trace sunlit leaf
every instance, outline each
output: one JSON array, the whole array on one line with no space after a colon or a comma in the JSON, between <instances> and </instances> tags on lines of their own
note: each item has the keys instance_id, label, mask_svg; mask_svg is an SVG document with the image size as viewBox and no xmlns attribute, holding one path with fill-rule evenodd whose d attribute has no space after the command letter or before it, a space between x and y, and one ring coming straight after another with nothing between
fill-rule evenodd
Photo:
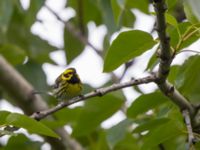
<instances>
[{"instance_id":1,"label":"sunlit leaf","mask_svg":"<svg viewBox=\"0 0 200 150\"><path fill-rule=\"evenodd\" d=\"M167 13L166 12L165 16L167 23L171 24L172 25L177 28L178 27L178 23L176 19L176 18L171 15Z\"/></svg>"},{"instance_id":2,"label":"sunlit leaf","mask_svg":"<svg viewBox=\"0 0 200 150\"><path fill-rule=\"evenodd\" d=\"M43 124L25 115L16 113L12 113L5 111L1 111L0 114L0 118L3 125L11 125L17 127L26 129L31 133L41 134L44 135L59 138L59 136L54 132L46 126Z\"/></svg>"},{"instance_id":3,"label":"sunlit leaf","mask_svg":"<svg viewBox=\"0 0 200 150\"><path fill-rule=\"evenodd\" d=\"M21 127L26 129L31 133L36 133L49 136L59 138L59 136L54 132L46 126L39 122L24 115L19 114L15 113L13 113L9 115L8 116L6 119L6 123L9 125L13 125L17 127Z\"/></svg>"},{"instance_id":4,"label":"sunlit leaf","mask_svg":"<svg viewBox=\"0 0 200 150\"><path fill-rule=\"evenodd\" d=\"M188 22L184 22L179 24L178 23L178 28L171 28L169 29L170 39L171 46L177 51L178 51L190 45L199 39L200 35L199 28L200 30L200 24L192 24Z\"/></svg>"},{"instance_id":5,"label":"sunlit leaf","mask_svg":"<svg viewBox=\"0 0 200 150\"><path fill-rule=\"evenodd\" d=\"M153 39L151 35L146 32L138 30L130 30L132 31L128 31L120 33L117 38L113 41L109 49L105 58L104 65L104 72L108 72L112 71L124 63L129 61L129 60L134 58L138 56L147 50L153 47L153 46L156 42Z\"/></svg>"}]
</instances>

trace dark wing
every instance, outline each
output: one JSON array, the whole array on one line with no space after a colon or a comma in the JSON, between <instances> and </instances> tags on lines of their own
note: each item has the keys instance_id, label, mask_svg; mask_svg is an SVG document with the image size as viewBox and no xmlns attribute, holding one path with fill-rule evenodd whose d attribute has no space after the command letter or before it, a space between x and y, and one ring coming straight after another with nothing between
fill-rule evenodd
<instances>
[{"instance_id":1,"label":"dark wing","mask_svg":"<svg viewBox=\"0 0 200 150\"><path fill-rule=\"evenodd\" d=\"M59 83L61 82L61 77L62 73L61 75L56 78L58 79L56 79L54 84L52 86L53 89L55 89L59 87Z\"/></svg>"}]
</instances>

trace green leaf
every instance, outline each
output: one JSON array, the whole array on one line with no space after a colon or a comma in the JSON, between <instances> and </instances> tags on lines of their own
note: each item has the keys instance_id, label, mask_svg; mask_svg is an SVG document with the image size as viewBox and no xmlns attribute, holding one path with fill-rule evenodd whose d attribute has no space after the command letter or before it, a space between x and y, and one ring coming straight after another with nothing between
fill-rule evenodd
<instances>
[{"instance_id":1,"label":"green leaf","mask_svg":"<svg viewBox=\"0 0 200 150\"><path fill-rule=\"evenodd\" d=\"M27 33L28 39L28 49L29 57L33 59L39 63L49 62L50 63L54 63L51 59L50 60L49 53L57 49L59 49L55 47L50 44L45 40L44 40L37 36L32 34Z\"/></svg>"},{"instance_id":2,"label":"green leaf","mask_svg":"<svg viewBox=\"0 0 200 150\"><path fill-rule=\"evenodd\" d=\"M184 5L184 10L186 17L187 18L189 22L194 23L198 23L199 22L197 17L195 16L193 11L190 5L186 2L182 4L184 4L183 7Z\"/></svg>"},{"instance_id":3,"label":"green leaf","mask_svg":"<svg viewBox=\"0 0 200 150\"><path fill-rule=\"evenodd\" d=\"M135 20L136 19L135 16L131 11L131 10L124 9L121 14L120 18L119 19L119 24L120 26L131 27L129 28L133 27Z\"/></svg>"},{"instance_id":4,"label":"green leaf","mask_svg":"<svg viewBox=\"0 0 200 150\"><path fill-rule=\"evenodd\" d=\"M37 18L37 14L43 5L44 5L45 1L46 0L31 0L30 3L28 10L26 11L26 15L27 17L25 19L26 23L30 28L32 24L37 21L36 18L37 20L36 16Z\"/></svg>"},{"instance_id":5,"label":"green leaf","mask_svg":"<svg viewBox=\"0 0 200 150\"><path fill-rule=\"evenodd\" d=\"M156 53L158 51L155 51L155 52L151 57L148 63L146 70L148 70L152 71L157 64L159 63L159 61L158 57Z\"/></svg>"},{"instance_id":6,"label":"green leaf","mask_svg":"<svg viewBox=\"0 0 200 150\"><path fill-rule=\"evenodd\" d=\"M177 28L169 28L168 33L169 31L170 36L171 40L170 38L170 43L172 47L178 51L190 45L195 42L195 41L199 39L200 35L199 32L200 24L192 24L188 22L183 22L178 25L178 31Z\"/></svg>"},{"instance_id":7,"label":"green leaf","mask_svg":"<svg viewBox=\"0 0 200 150\"><path fill-rule=\"evenodd\" d=\"M113 41L109 49L105 58L104 65L104 72L108 72L112 71L124 63L138 56L147 50L153 47L156 42L153 39L151 35L146 32L138 30L130 30L132 31L128 31L120 33L117 38Z\"/></svg>"},{"instance_id":8,"label":"green leaf","mask_svg":"<svg viewBox=\"0 0 200 150\"><path fill-rule=\"evenodd\" d=\"M65 29L64 32L64 46L66 53L67 58L67 62L68 64L82 52L84 48L84 46L80 41L80 40L75 37L69 31Z\"/></svg>"},{"instance_id":9,"label":"green leaf","mask_svg":"<svg viewBox=\"0 0 200 150\"><path fill-rule=\"evenodd\" d=\"M155 128L155 129L150 131L146 136L145 134L144 140L144 144L142 146L141 150L148 150L156 146L157 146L162 143L171 138L181 136L179 135L183 135L185 129L183 129L178 126L177 127L176 121L169 121L168 123L164 124L159 127Z\"/></svg>"},{"instance_id":10,"label":"green leaf","mask_svg":"<svg viewBox=\"0 0 200 150\"><path fill-rule=\"evenodd\" d=\"M40 150L43 143L38 141L39 142L35 141L32 141L24 135L22 134L18 134L17 136L13 136L10 138L9 139L7 144L5 145L4 150L13 150L17 148L17 149L22 150Z\"/></svg>"},{"instance_id":11,"label":"green leaf","mask_svg":"<svg viewBox=\"0 0 200 150\"><path fill-rule=\"evenodd\" d=\"M121 106L123 102L124 101L120 98L110 94L100 98L94 97L96 98L92 98L92 100L86 102L85 105L82 110L76 124L75 124L73 132L73 135L78 137L79 136L87 135L88 134L95 130L100 124L101 122L105 120L111 116L117 111L118 111Z\"/></svg>"},{"instance_id":12,"label":"green leaf","mask_svg":"<svg viewBox=\"0 0 200 150\"><path fill-rule=\"evenodd\" d=\"M9 44L5 44L0 46L0 51L1 55L3 55L10 63L14 65L21 64L22 64L25 59L26 54L23 49L22 49L16 45Z\"/></svg>"},{"instance_id":13,"label":"green leaf","mask_svg":"<svg viewBox=\"0 0 200 150\"><path fill-rule=\"evenodd\" d=\"M159 92L154 92L156 93L153 93L142 95L135 100L133 102L129 108L128 107L127 113L128 117L134 118L141 114L146 112L151 109L168 101L168 98L163 95L163 94Z\"/></svg>"},{"instance_id":14,"label":"green leaf","mask_svg":"<svg viewBox=\"0 0 200 150\"><path fill-rule=\"evenodd\" d=\"M46 41L31 33L30 28L27 24L26 26L26 22L25 20L27 16L25 11L21 11L16 8L15 7L13 14L7 33L6 38L6 42L11 44L16 45L27 52L25 53L28 54L28 57L40 63L48 62L53 63L49 56L49 53L57 49L57 48L51 45Z\"/></svg>"},{"instance_id":15,"label":"green leaf","mask_svg":"<svg viewBox=\"0 0 200 150\"><path fill-rule=\"evenodd\" d=\"M176 81L176 85L179 89L183 95L184 95L191 101L195 103L198 103L200 98L200 78L200 71L199 73L200 67L200 56L196 55L198 56L193 56L191 57L187 60L185 62L180 68L178 72Z\"/></svg>"},{"instance_id":16,"label":"green leaf","mask_svg":"<svg viewBox=\"0 0 200 150\"><path fill-rule=\"evenodd\" d=\"M75 16L76 24L78 24L78 22L80 26L80 17L82 17L81 20L84 25L84 27L86 27L88 22L90 21L94 21L97 25L100 25L102 22L102 17L101 10L99 4L99 0L86 0L79 2L81 1L69 0L67 2L67 6L70 7L74 8L74 11L75 9L77 15Z\"/></svg>"},{"instance_id":17,"label":"green leaf","mask_svg":"<svg viewBox=\"0 0 200 150\"><path fill-rule=\"evenodd\" d=\"M48 87L46 81L46 76L43 70L41 65L33 61L29 60L26 64L22 65L19 65L16 67L19 72L33 85L34 85L35 89L39 91L43 91L44 92L48 90Z\"/></svg>"},{"instance_id":18,"label":"green leaf","mask_svg":"<svg viewBox=\"0 0 200 150\"><path fill-rule=\"evenodd\" d=\"M25 115L16 113L11 113L7 111L0 111L0 125L2 126L11 125L22 128L27 129L29 132L34 133L45 135L58 138L58 135L55 133L50 129L41 123Z\"/></svg>"},{"instance_id":19,"label":"green leaf","mask_svg":"<svg viewBox=\"0 0 200 150\"><path fill-rule=\"evenodd\" d=\"M139 133L153 129L157 128L158 127L163 124L167 123L167 122L171 120L168 118L159 118L161 119L157 119L151 120L145 123L143 123L136 127L133 131L133 133Z\"/></svg>"},{"instance_id":20,"label":"green leaf","mask_svg":"<svg viewBox=\"0 0 200 150\"><path fill-rule=\"evenodd\" d=\"M122 121L116 125L111 128L107 130L107 139L108 143L111 147L112 148L120 141L124 138L125 138L126 135L128 130L128 126L129 128L130 126L131 125L133 121L129 119L126 119Z\"/></svg>"},{"instance_id":21,"label":"green leaf","mask_svg":"<svg viewBox=\"0 0 200 150\"><path fill-rule=\"evenodd\" d=\"M114 148L114 150L140 150L139 146L139 142L138 144L137 140L132 134L128 133L127 133L125 137L126 138L124 138L120 141L118 142Z\"/></svg>"},{"instance_id":22,"label":"green leaf","mask_svg":"<svg viewBox=\"0 0 200 150\"><path fill-rule=\"evenodd\" d=\"M168 23L173 26L177 28L178 28L178 23L175 17L174 17L168 13L165 13L165 17L167 22Z\"/></svg>"},{"instance_id":23,"label":"green leaf","mask_svg":"<svg viewBox=\"0 0 200 150\"><path fill-rule=\"evenodd\" d=\"M189 5L190 6L192 11L194 14L198 19L199 21L200 19L200 11L199 7L200 5L200 1L196 0L186 0L186 5Z\"/></svg>"},{"instance_id":24,"label":"green leaf","mask_svg":"<svg viewBox=\"0 0 200 150\"><path fill-rule=\"evenodd\" d=\"M175 66L171 66L170 71L170 73L168 77L169 82L173 84L176 84L177 75L179 71L180 66L176 65Z\"/></svg>"},{"instance_id":25,"label":"green leaf","mask_svg":"<svg viewBox=\"0 0 200 150\"><path fill-rule=\"evenodd\" d=\"M93 132L89 135L88 136L78 137L78 139L79 143L83 144L83 145L88 147L85 149L90 150L110 150L110 149L106 140L106 134L104 130L102 129L98 129L98 130Z\"/></svg>"},{"instance_id":26,"label":"green leaf","mask_svg":"<svg viewBox=\"0 0 200 150\"><path fill-rule=\"evenodd\" d=\"M102 130L99 134L99 137L97 141L97 144L93 146L91 143L91 147L93 147L90 149L95 150L110 150L110 149L106 140L106 133L103 131Z\"/></svg>"},{"instance_id":27,"label":"green leaf","mask_svg":"<svg viewBox=\"0 0 200 150\"><path fill-rule=\"evenodd\" d=\"M173 10L177 9L173 7L175 6L178 6L180 4L177 4L177 0L166 0L168 10L171 9L175 9Z\"/></svg>"},{"instance_id":28,"label":"green leaf","mask_svg":"<svg viewBox=\"0 0 200 150\"><path fill-rule=\"evenodd\" d=\"M119 5L117 0L111 0L111 4L112 8L115 21L116 24L118 24L119 18L121 12L121 8L120 5Z\"/></svg>"},{"instance_id":29,"label":"green leaf","mask_svg":"<svg viewBox=\"0 0 200 150\"><path fill-rule=\"evenodd\" d=\"M58 120L61 120L67 123L64 124L69 123L67 122L74 124L72 123L76 123L76 122L79 118L80 114L82 113L83 107L74 107L76 108L71 109L73 108L69 108L63 109L55 113L55 115Z\"/></svg>"},{"instance_id":30,"label":"green leaf","mask_svg":"<svg viewBox=\"0 0 200 150\"><path fill-rule=\"evenodd\" d=\"M145 0L139 0L141 1L135 0L126 0L126 5L127 7L133 9L131 8L135 8L138 9L144 13L148 14L149 12L149 2Z\"/></svg>"},{"instance_id":31,"label":"green leaf","mask_svg":"<svg viewBox=\"0 0 200 150\"><path fill-rule=\"evenodd\" d=\"M7 111L0 111L0 124L1 126L5 126L6 124L6 117L11 113Z\"/></svg>"},{"instance_id":32,"label":"green leaf","mask_svg":"<svg viewBox=\"0 0 200 150\"><path fill-rule=\"evenodd\" d=\"M176 136L167 140L164 142L163 143L163 144L165 148L165 149L170 150L174 150L172 149L178 150L182 150L186 149L186 148L188 145L187 141L186 143L187 139L187 136L185 135L179 135L178 137ZM196 147L196 142L195 145ZM198 148L196 149L198 150Z\"/></svg>"},{"instance_id":33,"label":"green leaf","mask_svg":"<svg viewBox=\"0 0 200 150\"><path fill-rule=\"evenodd\" d=\"M114 16L111 4L111 1L109 0L101 0L99 1L100 3L99 7L100 5L100 7L104 22L108 30L109 35L111 35L115 30L116 32L117 26L115 24Z\"/></svg>"},{"instance_id":34,"label":"green leaf","mask_svg":"<svg viewBox=\"0 0 200 150\"><path fill-rule=\"evenodd\" d=\"M16 127L27 129L30 133L42 134L43 135L59 138L59 136L54 132L46 126L43 124L25 115L20 114L16 113L12 113L5 111L0 111L0 115L1 123L3 122L3 125L12 125Z\"/></svg>"},{"instance_id":35,"label":"green leaf","mask_svg":"<svg viewBox=\"0 0 200 150\"><path fill-rule=\"evenodd\" d=\"M195 147L196 149L200 149L200 143L199 140L196 144L195 142Z\"/></svg>"},{"instance_id":36,"label":"green leaf","mask_svg":"<svg viewBox=\"0 0 200 150\"><path fill-rule=\"evenodd\" d=\"M78 119L81 113L83 108L81 107L77 107L73 108L69 108L63 109L55 113L54 115L56 119L56 122L55 120L43 119L44 120L40 121L49 127L53 129L55 129L59 127L63 127L64 125L68 124L72 125L72 128L75 124L76 125Z\"/></svg>"},{"instance_id":37,"label":"green leaf","mask_svg":"<svg viewBox=\"0 0 200 150\"><path fill-rule=\"evenodd\" d=\"M0 22L0 33L6 33L8 26L12 16L13 10L13 0L1 0L0 3L0 15L1 13Z\"/></svg>"},{"instance_id":38,"label":"green leaf","mask_svg":"<svg viewBox=\"0 0 200 150\"><path fill-rule=\"evenodd\" d=\"M112 7L114 15L116 25L119 27L124 26L129 27L133 27L134 21L135 21L135 17L133 13L132 13L130 9L126 8L125 3L126 5L125 1L121 2L120 0L121 3L119 5L119 1L114 0L111 0Z\"/></svg>"}]
</instances>

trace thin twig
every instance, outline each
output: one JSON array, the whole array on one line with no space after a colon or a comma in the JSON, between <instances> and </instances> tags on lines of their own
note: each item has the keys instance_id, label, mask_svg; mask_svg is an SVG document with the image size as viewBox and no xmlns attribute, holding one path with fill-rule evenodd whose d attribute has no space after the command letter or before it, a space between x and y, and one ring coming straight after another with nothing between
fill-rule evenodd
<instances>
[{"instance_id":1,"label":"thin twig","mask_svg":"<svg viewBox=\"0 0 200 150\"><path fill-rule=\"evenodd\" d=\"M79 97L74 98L68 101L62 102L57 105L54 107L47 110L41 111L39 111L31 115L31 117L37 120L40 120L53 113L65 107L78 102L87 100L88 99L92 97L98 96L102 96L108 93L124 88L136 85L147 83L154 82L156 81L156 76L154 75L150 75L152 76L146 76L148 77L132 80L131 81L122 83L114 84L110 86L102 88L96 90Z\"/></svg>"},{"instance_id":2,"label":"thin twig","mask_svg":"<svg viewBox=\"0 0 200 150\"><path fill-rule=\"evenodd\" d=\"M179 51L176 55L177 55L184 52L190 52L200 54L200 52L196 50L183 50Z\"/></svg>"},{"instance_id":3,"label":"thin twig","mask_svg":"<svg viewBox=\"0 0 200 150\"><path fill-rule=\"evenodd\" d=\"M88 40L81 32L82 31L80 31L73 26L69 21L65 21L52 9L48 6L47 5L43 5L59 20L59 21L63 23L66 29L75 37L81 42L85 45L87 45L91 47L99 56L102 56L102 51L93 46Z\"/></svg>"},{"instance_id":4,"label":"thin twig","mask_svg":"<svg viewBox=\"0 0 200 150\"><path fill-rule=\"evenodd\" d=\"M125 68L120 78L119 79L120 82L124 77L128 69L134 64L134 60L132 60L126 63L125 64Z\"/></svg>"},{"instance_id":5,"label":"thin twig","mask_svg":"<svg viewBox=\"0 0 200 150\"><path fill-rule=\"evenodd\" d=\"M188 140L189 150L192 146L193 148L193 143L195 140L195 138L193 134L192 128L191 121L190 117L189 112L188 110L184 110L183 109L182 114L184 118L188 133Z\"/></svg>"}]
</instances>

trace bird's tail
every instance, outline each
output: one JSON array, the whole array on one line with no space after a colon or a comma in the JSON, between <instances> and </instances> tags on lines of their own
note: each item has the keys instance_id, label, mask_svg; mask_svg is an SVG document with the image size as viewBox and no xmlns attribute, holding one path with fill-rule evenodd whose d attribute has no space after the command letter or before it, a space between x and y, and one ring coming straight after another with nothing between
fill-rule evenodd
<instances>
[{"instance_id":1,"label":"bird's tail","mask_svg":"<svg viewBox=\"0 0 200 150\"><path fill-rule=\"evenodd\" d=\"M51 92L39 91L33 91L32 93L33 95L40 94L41 95L42 94L46 95L53 96L53 93Z\"/></svg>"}]
</instances>

